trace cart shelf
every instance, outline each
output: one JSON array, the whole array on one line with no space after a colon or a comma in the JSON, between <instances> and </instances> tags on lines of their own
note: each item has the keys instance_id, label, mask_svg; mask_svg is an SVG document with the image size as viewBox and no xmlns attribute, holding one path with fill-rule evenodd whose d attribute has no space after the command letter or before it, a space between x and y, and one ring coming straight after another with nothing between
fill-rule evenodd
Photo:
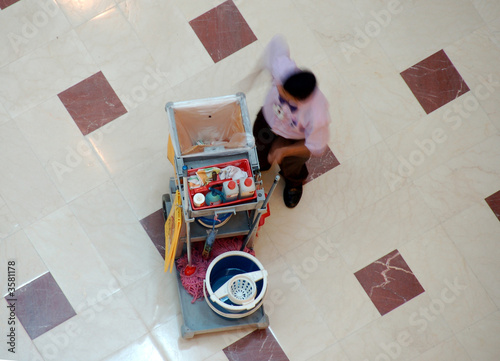
<instances>
[{"instance_id":1,"label":"cart shelf","mask_svg":"<svg viewBox=\"0 0 500 361\"><path fill-rule=\"evenodd\" d=\"M244 235L248 234L251 225L251 221L249 217L247 212L238 212L235 214L233 214L228 222L218 228L217 237L215 238L225 238ZM195 242L205 240L207 236L207 228L201 225L196 222L191 225L191 241Z\"/></svg>"},{"instance_id":2,"label":"cart shelf","mask_svg":"<svg viewBox=\"0 0 500 361\"><path fill-rule=\"evenodd\" d=\"M185 339L193 338L195 335L215 332L235 330L240 330L245 327L263 329L269 327L269 319L267 315L264 311L264 306L262 306L252 314L243 318L237 319L229 319L221 317L211 310L204 300L199 300L194 303L191 303L192 298L182 285L179 272L177 272L178 288L182 315L183 313L184 323L181 328L181 336Z\"/></svg>"}]
</instances>

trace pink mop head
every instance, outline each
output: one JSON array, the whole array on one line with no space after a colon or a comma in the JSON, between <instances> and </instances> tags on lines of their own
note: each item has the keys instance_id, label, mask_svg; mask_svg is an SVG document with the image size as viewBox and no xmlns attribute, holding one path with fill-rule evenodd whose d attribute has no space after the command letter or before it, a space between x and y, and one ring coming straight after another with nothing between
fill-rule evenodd
<instances>
[{"instance_id":1,"label":"pink mop head","mask_svg":"<svg viewBox=\"0 0 500 361\"><path fill-rule=\"evenodd\" d=\"M199 299L203 299L203 284L206 274L208 268L213 259L222 254L229 251L235 251L241 248L243 241L243 237L235 237L231 238L222 238L216 240L212 248L209 258L206 260L202 258L202 254L204 243L200 242L193 244L191 252L192 262L192 266L196 267L195 273L189 276L185 275L184 270L188 264L187 255L185 254L176 261L176 266L181 276L181 282L183 286L190 295L193 296L192 303ZM245 247L245 252L249 253L255 256L255 252Z\"/></svg>"}]
</instances>

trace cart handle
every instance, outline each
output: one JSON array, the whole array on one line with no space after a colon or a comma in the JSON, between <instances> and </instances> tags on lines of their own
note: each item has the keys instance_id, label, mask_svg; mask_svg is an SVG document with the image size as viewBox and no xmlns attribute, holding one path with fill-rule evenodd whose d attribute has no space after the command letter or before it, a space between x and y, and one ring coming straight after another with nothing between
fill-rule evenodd
<instances>
[{"instance_id":1,"label":"cart handle","mask_svg":"<svg viewBox=\"0 0 500 361\"><path fill-rule=\"evenodd\" d=\"M228 208L220 210L215 211L214 214L215 215L224 214L231 213L236 214L236 211L234 207L232 208Z\"/></svg>"},{"instance_id":2,"label":"cart handle","mask_svg":"<svg viewBox=\"0 0 500 361\"><path fill-rule=\"evenodd\" d=\"M249 232L244 240L242 245L240 249L240 251L244 251L244 250L256 229L262 215L267 209L267 205L270 199L272 194L280 179L280 174L276 175L276 176L267 196L262 205L262 206L257 213L257 215L254 221L249 230Z\"/></svg>"}]
</instances>

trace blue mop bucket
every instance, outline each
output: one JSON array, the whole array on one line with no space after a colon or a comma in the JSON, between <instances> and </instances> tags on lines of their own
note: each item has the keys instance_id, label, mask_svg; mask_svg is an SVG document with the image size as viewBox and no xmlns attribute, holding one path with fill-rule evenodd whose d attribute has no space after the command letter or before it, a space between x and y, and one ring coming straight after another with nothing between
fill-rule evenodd
<instances>
[{"instance_id":1,"label":"blue mop bucket","mask_svg":"<svg viewBox=\"0 0 500 361\"><path fill-rule=\"evenodd\" d=\"M204 282L204 291L205 299L209 307L216 313L226 318L242 318L250 315L259 309L263 302L263 299L267 290L267 272L259 261L255 257L248 253L239 251L232 251L221 254L212 261L207 270Z\"/></svg>"}]
</instances>

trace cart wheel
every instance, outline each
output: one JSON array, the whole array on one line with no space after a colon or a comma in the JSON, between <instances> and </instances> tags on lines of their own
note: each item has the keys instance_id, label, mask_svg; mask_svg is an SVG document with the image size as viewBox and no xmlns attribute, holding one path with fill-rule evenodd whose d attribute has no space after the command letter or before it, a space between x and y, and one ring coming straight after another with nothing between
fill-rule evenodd
<instances>
[{"instance_id":1,"label":"cart wheel","mask_svg":"<svg viewBox=\"0 0 500 361\"><path fill-rule=\"evenodd\" d=\"M165 222L168 217L172 204L170 196L170 194L164 194L162 197L162 204L164 218Z\"/></svg>"},{"instance_id":2,"label":"cart wheel","mask_svg":"<svg viewBox=\"0 0 500 361\"><path fill-rule=\"evenodd\" d=\"M190 339L194 337L194 332L187 327L183 324L181 327L181 332L182 338L186 339Z\"/></svg>"}]
</instances>

